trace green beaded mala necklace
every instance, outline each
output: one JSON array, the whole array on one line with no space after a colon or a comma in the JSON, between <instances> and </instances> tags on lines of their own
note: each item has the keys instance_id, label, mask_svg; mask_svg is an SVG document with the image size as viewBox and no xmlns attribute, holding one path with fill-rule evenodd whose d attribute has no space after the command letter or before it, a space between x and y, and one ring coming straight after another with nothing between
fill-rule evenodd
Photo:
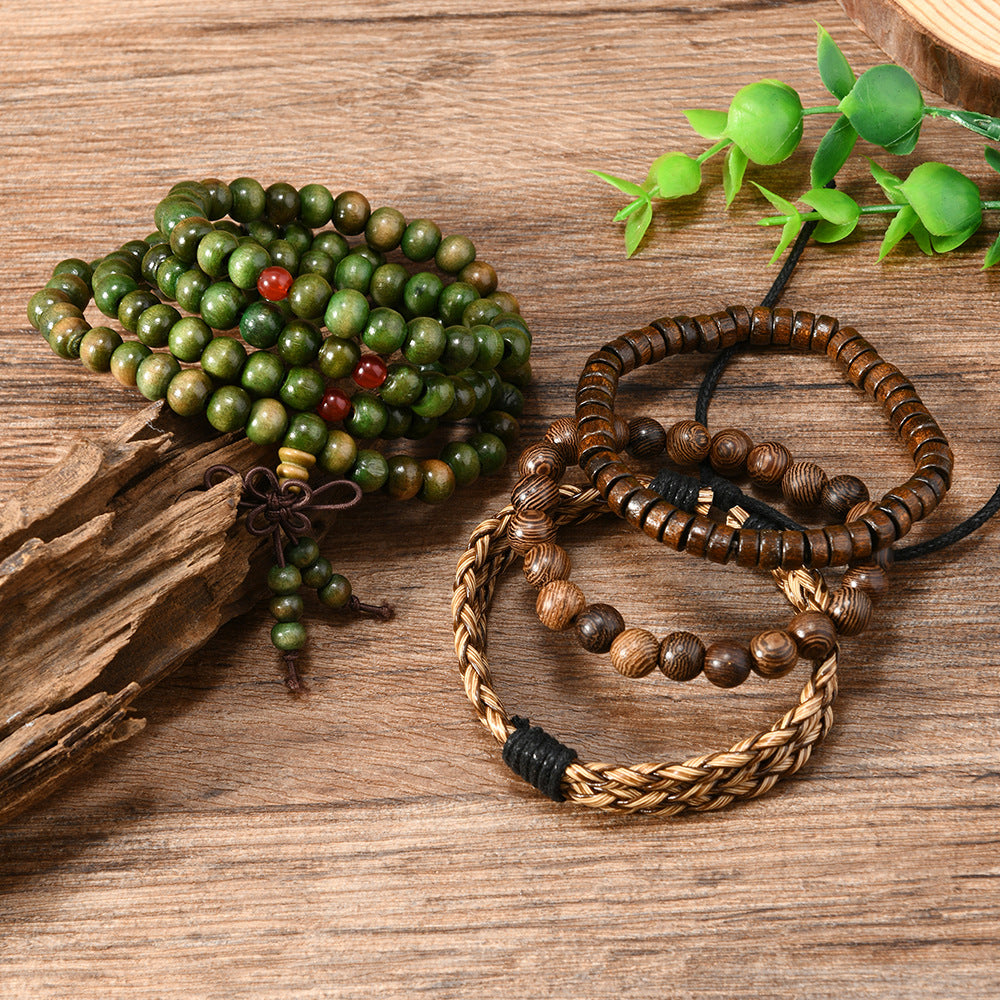
<instances>
[{"instance_id":1,"label":"green beaded mala necklace","mask_svg":"<svg viewBox=\"0 0 1000 1000\"><path fill-rule=\"evenodd\" d=\"M28 319L58 355L106 373L186 417L204 417L217 432L243 432L256 445L279 448L276 470L251 469L241 505L256 533L272 533L277 554L267 581L271 590L272 642L286 656L288 687L299 688L294 656L306 643L300 588L308 585L328 607L391 614L391 608L363 605L352 594L350 584L319 552L306 511L351 507L363 494L382 490L397 499L443 503L457 488L501 469L519 432L523 388L530 379L531 335L513 295L497 288L497 274L464 235L444 235L430 219L409 220L391 206L372 209L364 195L348 190L335 197L322 185L262 184L244 176L228 184L216 179L176 183L154 211L155 232L92 262L64 259L28 304ZM469 424L468 440L448 440L436 458L417 458L405 451L384 454L378 442L425 439L441 425ZM353 498L334 504L320 502L308 481L313 473L349 487ZM84 314L91 302L122 329L91 324Z\"/></svg>"}]
</instances>

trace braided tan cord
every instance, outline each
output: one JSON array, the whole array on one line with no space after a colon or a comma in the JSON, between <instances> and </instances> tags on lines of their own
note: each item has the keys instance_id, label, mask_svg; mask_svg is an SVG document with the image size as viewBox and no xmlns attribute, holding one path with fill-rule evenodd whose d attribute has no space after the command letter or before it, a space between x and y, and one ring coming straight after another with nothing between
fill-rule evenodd
<instances>
[{"instance_id":1,"label":"braided tan cord","mask_svg":"<svg viewBox=\"0 0 1000 1000\"><path fill-rule=\"evenodd\" d=\"M833 724L832 704L836 695L837 650L827 660L816 664L795 705L767 730L752 734L726 750L693 757L680 763L652 762L629 765L575 761L566 769L561 788L564 798L601 811L674 815L687 810L704 811L717 810L736 800L765 794L782 778L800 769ZM457 566L452 605L455 647L466 693L479 719L502 747L515 728L495 690L486 654L488 612L497 580L516 558L507 544L506 528L514 509L509 506L476 527ZM561 502L551 514L558 524L582 523L609 512L597 490L561 486ZM820 607L827 590L816 571L797 571L774 576L796 608Z\"/></svg>"}]
</instances>

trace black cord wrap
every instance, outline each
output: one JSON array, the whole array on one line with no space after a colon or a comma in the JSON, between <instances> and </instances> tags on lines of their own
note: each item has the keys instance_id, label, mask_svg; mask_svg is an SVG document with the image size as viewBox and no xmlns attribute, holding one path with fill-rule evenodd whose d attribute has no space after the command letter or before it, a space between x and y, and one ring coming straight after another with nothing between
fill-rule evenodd
<instances>
[{"instance_id":1,"label":"black cord wrap","mask_svg":"<svg viewBox=\"0 0 1000 1000\"><path fill-rule=\"evenodd\" d=\"M516 774L554 801L564 801L561 786L562 779L570 763L578 757L576 751L567 747L540 727L531 727L528 719L514 716L510 720L516 728L506 741L502 751L503 760Z\"/></svg>"},{"instance_id":2,"label":"black cord wrap","mask_svg":"<svg viewBox=\"0 0 1000 1000\"><path fill-rule=\"evenodd\" d=\"M663 467L650 484L650 489L658 494L664 499L678 508L689 513L694 513L698 502L698 496L702 487L700 482L695 478L673 469Z\"/></svg>"}]
</instances>

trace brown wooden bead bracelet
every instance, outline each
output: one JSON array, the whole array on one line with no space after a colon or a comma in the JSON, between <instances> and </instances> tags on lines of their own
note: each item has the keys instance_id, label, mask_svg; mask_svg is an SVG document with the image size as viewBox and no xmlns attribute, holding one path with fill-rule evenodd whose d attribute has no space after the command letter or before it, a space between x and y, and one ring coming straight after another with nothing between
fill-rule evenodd
<instances>
[{"instance_id":1,"label":"brown wooden bead bracelet","mask_svg":"<svg viewBox=\"0 0 1000 1000\"><path fill-rule=\"evenodd\" d=\"M954 460L947 440L911 384L896 367L882 360L873 347L852 327L841 327L834 318L782 308L734 306L707 316L664 318L616 339L589 357L578 386L576 404L580 465L614 512L661 543L719 563L730 562L767 569L836 566L869 559L873 552L892 544L937 506L949 488ZM621 459L621 420L613 412L619 377L637 368L676 354L694 352L713 353L741 342L826 354L843 370L849 381L880 403L894 431L904 442L917 468L909 481L885 494L874 509L852 522L811 529L760 530L740 529L718 523L703 515L686 513L642 484Z\"/></svg>"}]
</instances>

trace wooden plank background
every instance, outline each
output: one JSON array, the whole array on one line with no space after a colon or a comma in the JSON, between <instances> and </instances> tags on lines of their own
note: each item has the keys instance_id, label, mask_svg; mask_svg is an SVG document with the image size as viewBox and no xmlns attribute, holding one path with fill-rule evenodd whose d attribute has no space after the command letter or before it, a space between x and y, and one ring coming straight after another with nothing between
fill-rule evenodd
<instances>
[{"instance_id":1,"label":"wooden plank background","mask_svg":"<svg viewBox=\"0 0 1000 1000\"><path fill-rule=\"evenodd\" d=\"M506 472L436 509L372 499L345 517L326 549L360 593L395 600L400 612L392 626L312 622L307 697L288 695L274 664L265 609L236 621L141 704L147 730L0 833L0 995L6 998L665 997L995 997L1000 976L998 831L998 526L936 557L902 567L870 633L844 642L836 729L803 773L766 798L712 815L669 820L611 818L549 803L508 773L464 698L451 648L450 577L470 529L501 504L513 478ZM0 496L38 475L77 437L102 434L144 404L136 394L54 357L26 325L23 305L60 257L93 256L149 230L154 203L177 179L239 175L350 188L473 237L535 330L534 383L523 424L526 441L568 411L583 358L606 338L660 316L758 300L771 281L772 234L752 225L766 206L746 193L728 214L717 186L657 220L645 251L626 262L612 217L621 200L585 170L598 167L638 178L659 151L702 148L680 116L686 106L724 107L738 86L767 75L795 84L809 103L827 103L814 67L814 17L833 33L858 68L885 59L831 0L697 3L463 0L259 4L6 2L0 44L0 125L3 141L0 277ZM954 442L956 489L926 530L941 531L980 506L1000 477L996 329L999 274L978 269L991 232L944 259L926 260L910 246L877 264L878 222L838 247L809 249L784 301L852 322L909 375ZM638 760L718 748L780 715L800 681L751 682L736 692L624 679L535 622L527 588L515 577L500 587L490 654L504 699L592 759ZM741 359L721 386L712 420L778 438L831 471L860 473L876 491L904 480L907 464L879 414L822 359ZM685 559L611 524L568 535L583 588L616 603L633 624L745 636L789 614L765 578ZM622 406L669 422L691 414L701 361L632 376ZM958 164L996 194L978 142L936 122L928 126L917 153ZM808 159L801 153L761 181L788 193L806 187ZM861 160L846 173L845 189L873 197Z\"/></svg>"}]
</instances>

